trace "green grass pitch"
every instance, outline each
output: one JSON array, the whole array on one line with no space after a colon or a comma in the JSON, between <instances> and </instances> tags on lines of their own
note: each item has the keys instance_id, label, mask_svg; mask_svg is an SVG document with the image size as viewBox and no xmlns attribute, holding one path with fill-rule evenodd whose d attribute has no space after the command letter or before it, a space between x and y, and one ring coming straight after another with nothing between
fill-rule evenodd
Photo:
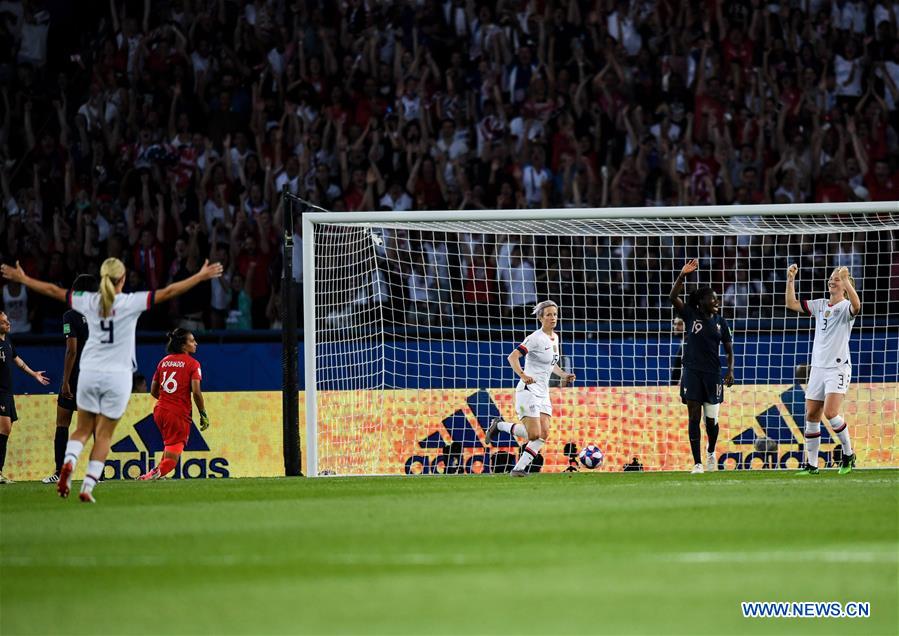
<instances>
[{"instance_id":1,"label":"green grass pitch","mask_svg":"<svg viewBox=\"0 0 899 636\"><path fill-rule=\"evenodd\" d=\"M899 566L899 471L857 471L844 478L825 470L818 478L798 478L789 473L735 472L700 475L654 473L542 475L516 480L505 476L321 479L264 479L103 483L96 489L97 506L59 500L49 486L27 483L0 487L0 634L267 634L271 633L486 634L896 634ZM743 619L739 601L870 601L870 618Z\"/></svg>"}]
</instances>

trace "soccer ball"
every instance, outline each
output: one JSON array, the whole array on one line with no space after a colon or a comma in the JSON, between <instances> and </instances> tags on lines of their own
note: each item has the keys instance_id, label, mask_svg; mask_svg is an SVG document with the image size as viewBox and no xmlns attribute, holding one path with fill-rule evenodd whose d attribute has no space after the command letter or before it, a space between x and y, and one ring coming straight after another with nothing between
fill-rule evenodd
<instances>
[{"instance_id":1,"label":"soccer ball","mask_svg":"<svg viewBox=\"0 0 899 636\"><path fill-rule=\"evenodd\" d=\"M603 453L600 448L593 444L590 444L586 446L579 452L578 457L581 464L587 468L594 469L602 465L604 457Z\"/></svg>"}]
</instances>

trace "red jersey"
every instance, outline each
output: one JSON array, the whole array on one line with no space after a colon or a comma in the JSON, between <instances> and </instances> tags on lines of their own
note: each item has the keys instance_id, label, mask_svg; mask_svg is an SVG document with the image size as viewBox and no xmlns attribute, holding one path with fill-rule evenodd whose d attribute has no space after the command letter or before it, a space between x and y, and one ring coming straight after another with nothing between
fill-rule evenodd
<instances>
[{"instance_id":1,"label":"red jersey","mask_svg":"<svg viewBox=\"0 0 899 636\"><path fill-rule=\"evenodd\" d=\"M199 381L202 377L201 368L199 362L187 353L168 355L160 361L153 377L153 382L157 382L160 388L157 406L184 415L189 419L192 413L191 394L191 381L195 379Z\"/></svg>"}]
</instances>

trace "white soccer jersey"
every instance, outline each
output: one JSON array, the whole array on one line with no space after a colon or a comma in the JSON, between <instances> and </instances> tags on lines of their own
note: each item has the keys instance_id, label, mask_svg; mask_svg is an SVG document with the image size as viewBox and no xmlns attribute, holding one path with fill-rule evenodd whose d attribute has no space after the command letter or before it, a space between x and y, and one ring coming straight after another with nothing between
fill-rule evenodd
<instances>
[{"instance_id":1,"label":"white soccer jersey","mask_svg":"<svg viewBox=\"0 0 899 636\"><path fill-rule=\"evenodd\" d=\"M528 391L539 397L548 396L549 381L553 368L558 364L560 357L560 347L558 337L555 333L550 337L541 330L537 330L528 336L518 347L519 351L525 354L524 372L535 380L531 385L525 385L523 381L519 380L517 390L524 390L526 386Z\"/></svg>"},{"instance_id":2,"label":"white soccer jersey","mask_svg":"<svg viewBox=\"0 0 899 636\"><path fill-rule=\"evenodd\" d=\"M851 303L845 299L833 305L829 304L828 299L817 299L809 301L801 301L802 308L809 315L815 318L816 323L811 366L821 368L831 368L850 364L849 338L855 318L851 312Z\"/></svg>"},{"instance_id":3,"label":"white soccer jersey","mask_svg":"<svg viewBox=\"0 0 899 636\"><path fill-rule=\"evenodd\" d=\"M137 321L141 313L152 306L155 294L151 292L121 293L116 295L110 317L102 318L100 314L100 293L74 292L69 295L69 306L83 314L88 322L89 335L83 350L80 365L80 370L86 370L132 374L136 370L135 337Z\"/></svg>"}]
</instances>

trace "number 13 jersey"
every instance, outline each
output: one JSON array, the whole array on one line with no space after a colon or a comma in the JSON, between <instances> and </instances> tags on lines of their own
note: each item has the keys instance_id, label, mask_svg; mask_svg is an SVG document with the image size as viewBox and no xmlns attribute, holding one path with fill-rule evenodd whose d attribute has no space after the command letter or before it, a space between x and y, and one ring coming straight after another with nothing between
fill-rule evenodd
<instances>
[{"instance_id":1,"label":"number 13 jersey","mask_svg":"<svg viewBox=\"0 0 899 636\"><path fill-rule=\"evenodd\" d=\"M159 383L159 395L157 408L161 408L184 415L189 419L192 413L191 396L191 380L202 380L201 366L198 361L186 353L168 355L160 361L153 377L153 382Z\"/></svg>"},{"instance_id":2,"label":"number 13 jersey","mask_svg":"<svg viewBox=\"0 0 899 636\"><path fill-rule=\"evenodd\" d=\"M89 333L81 355L80 369L108 373L132 374L137 369L135 350L135 336L137 321L141 313L149 309L154 301L155 294L151 292L121 293L116 295L110 314L106 319L100 315L100 294L96 292L68 292L68 305L85 316Z\"/></svg>"}]
</instances>

